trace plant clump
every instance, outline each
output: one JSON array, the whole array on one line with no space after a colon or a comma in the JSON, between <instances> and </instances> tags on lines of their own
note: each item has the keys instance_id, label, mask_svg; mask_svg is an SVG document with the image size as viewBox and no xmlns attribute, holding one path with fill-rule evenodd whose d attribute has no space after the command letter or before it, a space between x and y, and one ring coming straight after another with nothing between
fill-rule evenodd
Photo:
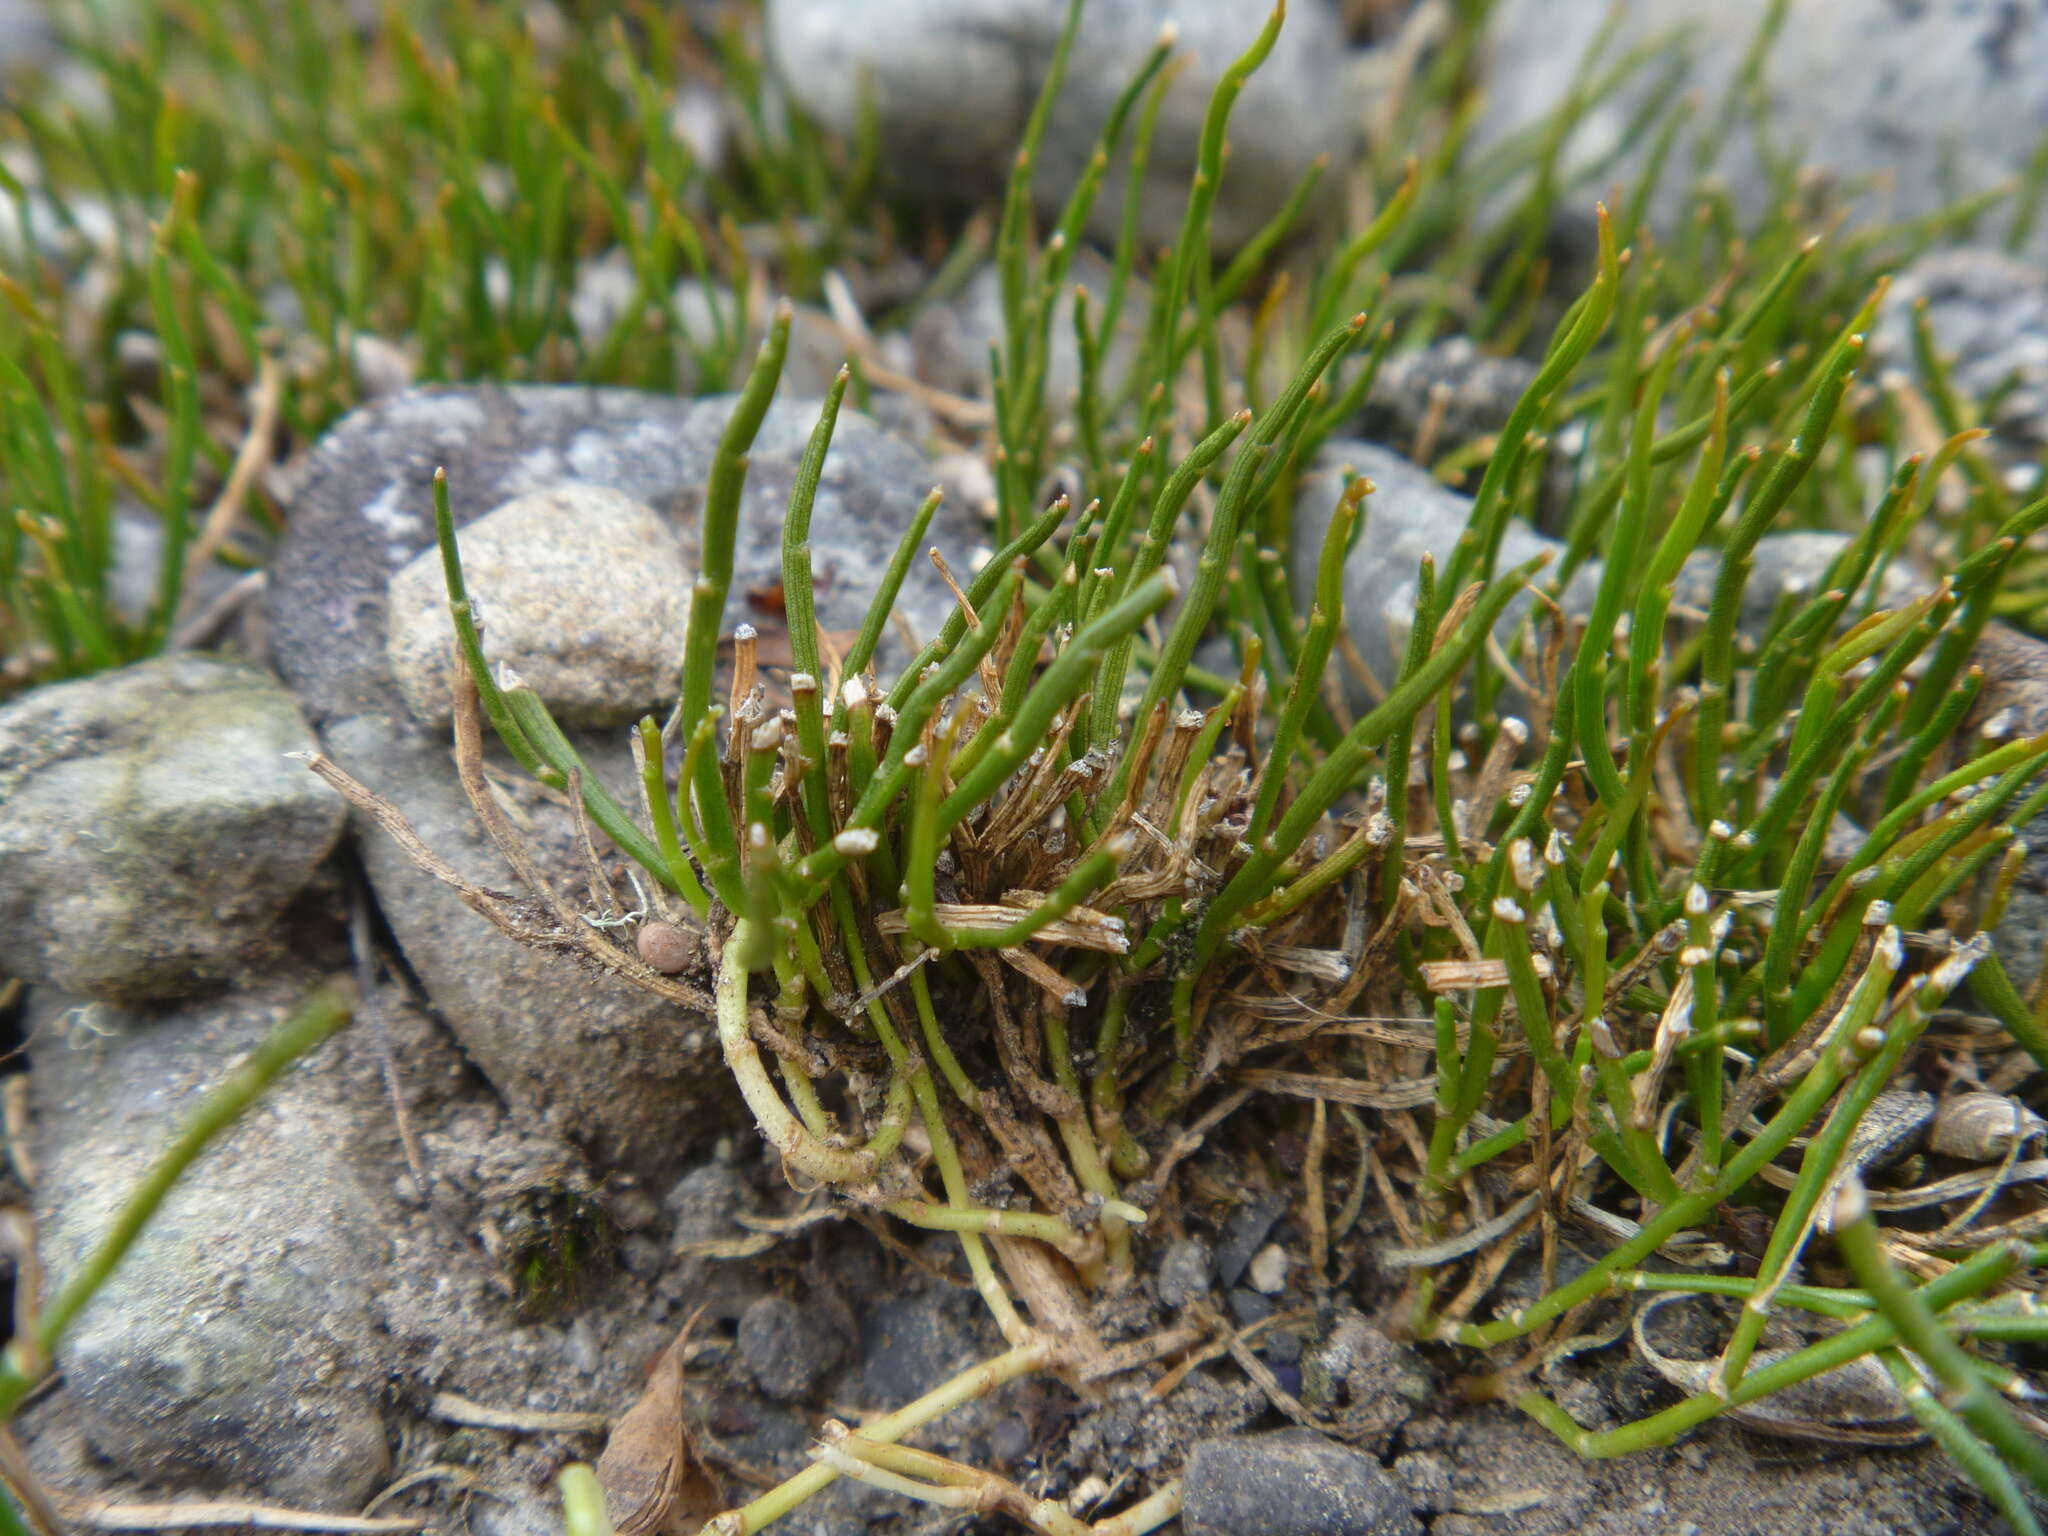
<instances>
[{"instance_id":1,"label":"plant clump","mask_svg":"<svg viewBox=\"0 0 2048 1536\"><path fill-rule=\"evenodd\" d=\"M1776 269L1731 271L1713 303L1661 310L1671 271L1639 220L1601 215L1593 282L1559 317L1534 379L1482 456L1469 521L1446 561L1423 560L1404 662L1362 711L1339 684L1345 555L1370 529L1373 485L1352 480L1329 520L1304 606L1283 575L1297 469L1366 391L1387 339L1347 299L1376 292L1367 264L1430 208L1414 167L1311 295L1291 377L1262 399L1255 370L1236 399L1218 370L1217 303L1247 277L1210 269L1206 225L1231 97L1270 43L1280 15L1217 90L1183 238L1156 285L1139 388L1109 400L1089 363L1099 317L1077 296L1085 379L1073 429L1051 419L1042 383L1054 309L1092 181L1043 245L1028 228L1028 138L998 243L1010 323L997 381L998 549L955 585L955 613L892 677L876 670L886 622L925 525L905 529L858 638L842 652L815 625L806 530L849 375L830 390L783 518L789 666L768 666L745 626L716 674L746 453L783 366L789 316L776 318L730 420L708 489L677 710L639 724L637 797L600 785L532 692L485 666L445 492L436 507L460 649L456 745L476 807L519 871L537 880L480 771L483 725L663 887L666 925L705 935L709 992L644 965L628 938L586 933L543 888L538 921L469 888L488 915L712 1014L735 1085L792 1176L917 1227L952 1232L1008 1350L858 1431L830 1425L813 1467L705 1529L758 1530L840 1475L950 1508L1003 1509L1040 1532L1142 1533L1178 1511L1173 1483L1094 1526L1000 1478L896 1443L943 1411L1031 1371L1088 1383L1192 1348L1179 1332L1105 1343L1093 1305L1134 1280L1151 1207L1201 1134L1259 1090L1310 1101L1318 1161L1341 1126L1377 1159L1413 1336L1462 1350L1478 1394L1509 1398L1588 1457L1652 1446L1860 1362L1894 1385L1896 1417L1947 1445L2018 1530L2037 1530L2021 1484L2048 1491L2048 1462L2001 1344L2036 1337L2037 1201L1982 1180L1942 1218L1875 1223L1859 1140L1881 1096L1930 1055L2048 1066L2048 1035L1986 941L2026 853L2013 832L2047 806L2048 740L1962 732L1982 680L1970 657L2048 503L2010 506L1992 481L1942 538L1943 572L1901 602L1884 583L1975 436L1962 425L1932 454L1902 453L1814 591L1790 590L1759 629L1743 611L1761 540L1796 508L1855 491L1856 378L1882 284L1795 345L1793 308L1817 247L1790 241ZM1533 1383L1550 1350L1571 1350L1609 1300L1646 1290L1742 1301L1718 1354L1672 1407L1610 1430L1584 1430ZM1496 568L1507 520L1542 497L1540 460L1568 425L1585 439L1557 561ZM1308 1197L1310 1284L1327 1297L1333 1223L1319 1186ZM1232 676L1196 666L1198 643L1220 627L1240 641ZM1704 607L1674 599L1691 555L1718 551ZM1517 1258L1535 1266L1534 1300L1488 1310ZM1111 120L1097 174L1164 57L1163 48ZM1765 1341L1781 1313L1823 1325L1799 1348ZM1056 462L1071 454L1082 494L1039 498ZM1564 606L1568 578L1596 568L1589 608ZM1599 1256L1566 1271L1560 1249L1592 1234ZM1966 977L1991 1019L1958 1010ZM375 794L319 764L360 805Z\"/></svg>"},{"instance_id":2,"label":"plant clump","mask_svg":"<svg viewBox=\"0 0 2048 1536\"><path fill-rule=\"evenodd\" d=\"M818 627L807 525L843 403L868 389L862 357L831 386L782 517L782 654L725 624L748 453L791 351L789 307L754 327L748 294L762 247L797 292L848 251L867 162L776 116L745 48L718 55L751 124L735 178L712 178L664 126L669 79L634 67L625 34L572 40L545 91L534 38L491 30L446 62L394 15L374 60L300 36L259 100L309 145L285 169L296 201L274 251L240 195L272 169L162 90L158 66L195 52L257 90L214 4L108 65L122 121L155 156L112 155L89 128L25 122L46 166L92 165L116 210L160 218L146 251L122 243L105 332L146 321L162 347L146 455L116 453L97 374L57 340L86 326L57 273L5 287L0 472L31 514L0 543L8 687L165 646L191 618L187 580L222 557L270 435L310 436L354 398L353 341L388 330L415 339L421 376L572 377L670 388L734 378L764 328L707 484L676 708L633 731L639 783L605 785L530 688L487 667L443 480L434 511L457 642L453 730L462 785L524 889L511 897L461 880L376 792L322 757L311 765L502 930L712 1019L737 1090L794 1179L850 1206L954 1237L1005 1351L858 1428L828 1423L811 1466L704 1529L758 1531L842 1476L952 1510L999 1511L1052 1536L1138 1536L1179 1512L1173 1481L1093 1524L1019 1483L899 1443L946 1411L1035 1372L1077 1387L1245 1343L1187 1322L1126 1339L1104 1317L1147 1266L1151 1222L1201 1139L1234 1113L1303 1120L1307 1288L1330 1303L1369 1194L1400 1240L1373 1253L1410 1335L1589 1457L1658 1446L1709 1420L1937 1439L2023 1533L2048 1469L2020 1346L2041 1343L2042 1196L2016 1169L2041 1128L2011 1091L2048 1061L2048 1003L1987 942L2030 858L2018 832L2048 808L2048 742L1986 712L1985 641L1999 618L2038 614L2047 507L2002 474L1920 315L1918 381L1868 379L1863 354L1890 268L1992 206L1822 242L1826 213L1788 163L1773 216L1744 228L1694 154L1688 220L1659 240L1646 211L1684 156L1683 113L1661 95L1623 138L1649 146L1647 170L1597 215L1589 280L1565 292L1548 236L1589 185L1560 169L1570 128L1644 60L1590 57L1557 120L1474 164L1463 155L1476 8L1384 111L1356 232L1303 260L1286 254L1321 167L1227 264L1209 242L1232 99L1272 45L1282 10L1218 85L1179 239L1147 271L1126 213L1102 292L1072 286L1073 259L1112 161L1146 155L1172 61L1164 38L1105 122L1100 148L1048 232L1030 214L1035 156L1080 10L1076 0L993 236L1004 320L984 420L995 495L992 556L923 548L936 500L903 531L850 645ZM1420 563L1398 669L1366 676L1346 610L1348 556L1373 534L1375 486L1349 476L1305 561L1300 489L1320 449L1357 419L1388 357L1455 328L1534 367L1497 431L1444 442L1434 407L1413 452L1474 497L1455 543ZM511 1201L502 1255L535 1311L573 1303L611 1240L587 1191L565 1184ZM486 772L487 734L580 817L602 926L548 885ZM1636 1422L1588 1430L1544 1389L1553 1363L1626 1336L1680 1396ZM660 1529L699 1470L679 1443L680 1339L640 1420L664 1460L630 1489L619 1530ZM138 620L109 620L110 523L118 484L142 486L166 533L153 599ZM12 1408L180 1164L175 1161L0 1373L0 1408ZM896 593L918 559L936 559L957 600L943 628L888 664ZM578 259L599 240L624 250L633 297L605 326L567 325ZM1820 580L1756 601L1768 537L1793 525L1841 533ZM1888 1174L1879 1155L1914 1084L1940 1088L1931 1162ZM282 372L252 291L282 275L310 331ZM1310 1361L1300 1396L1265 1388L1297 1423L1342 1430L1341 1391ZM340 1022L325 999L259 1063L261 1079ZM1659 1324L1721 1305L1710 1350L1681 1355ZM201 382L257 385L254 420L215 419ZM1516 519L1556 535L1551 558L1502 564ZM565 1477L571 1529L605 1527L595 1482ZM261 1086L251 1078L180 1146L185 1160ZM1071 335L1080 388L1051 399L1055 344ZM647 879L625 902L599 853L605 842ZM674 295L685 277L705 289L708 326L686 325ZM206 471L223 483L202 529L190 488ZM1326 1171L1343 1147L1356 1163L1341 1199ZM658 60L685 54L645 6ZM7 181L26 238L41 204Z\"/></svg>"}]
</instances>

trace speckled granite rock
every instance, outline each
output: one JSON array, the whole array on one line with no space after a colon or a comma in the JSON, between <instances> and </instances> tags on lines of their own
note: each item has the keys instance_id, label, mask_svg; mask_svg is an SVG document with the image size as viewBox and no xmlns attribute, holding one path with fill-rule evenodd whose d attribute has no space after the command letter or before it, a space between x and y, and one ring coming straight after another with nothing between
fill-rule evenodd
<instances>
[{"instance_id":1,"label":"speckled granite rock","mask_svg":"<svg viewBox=\"0 0 2048 1536\"><path fill-rule=\"evenodd\" d=\"M466 527L458 539L472 601L483 615L483 648L493 667L508 666L567 725L621 725L663 705L677 686L690 582L675 532L648 507L614 490L572 483L514 498ZM445 726L450 718L449 668L455 640L439 549L429 548L413 558L390 582L386 656L412 714L428 726Z\"/></svg>"}]
</instances>

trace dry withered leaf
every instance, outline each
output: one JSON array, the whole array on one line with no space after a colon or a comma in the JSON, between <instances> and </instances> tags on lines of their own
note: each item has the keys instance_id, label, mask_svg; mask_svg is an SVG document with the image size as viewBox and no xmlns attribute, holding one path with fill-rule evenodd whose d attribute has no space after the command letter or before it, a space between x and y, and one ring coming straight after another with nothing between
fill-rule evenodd
<instances>
[{"instance_id":1,"label":"dry withered leaf","mask_svg":"<svg viewBox=\"0 0 2048 1536\"><path fill-rule=\"evenodd\" d=\"M1876 1358L1866 1354L1760 1399L1728 1410L1728 1417L1752 1430L1775 1436L1849 1445L1888 1446L1915 1444L1926 1437L1892 1378ZM1631 1333L1638 1356L1669 1383L1688 1393L1708 1392L1718 1364L1714 1359L1688 1359L1662 1353L1650 1339L1657 1313L1695 1299L1679 1293L1658 1297L1637 1312ZM1789 1356L1791 1350L1765 1347L1753 1353L1751 1369L1762 1368Z\"/></svg>"},{"instance_id":2,"label":"dry withered leaf","mask_svg":"<svg viewBox=\"0 0 2048 1536\"><path fill-rule=\"evenodd\" d=\"M700 1307L655 1364L641 1397L614 1425L596 1469L615 1536L650 1536L672 1529L696 1529L720 1511L723 1503L716 1483L702 1463L684 1402L684 1353L691 1330L702 1313Z\"/></svg>"}]
</instances>

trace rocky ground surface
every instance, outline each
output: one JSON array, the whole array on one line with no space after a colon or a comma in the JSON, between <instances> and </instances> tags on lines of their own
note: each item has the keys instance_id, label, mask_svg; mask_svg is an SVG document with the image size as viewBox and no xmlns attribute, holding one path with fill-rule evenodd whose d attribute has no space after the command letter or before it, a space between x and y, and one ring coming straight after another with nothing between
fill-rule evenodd
<instances>
[{"instance_id":1,"label":"rocky ground surface","mask_svg":"<svg viewBox=\"0 0 2048 1536\"><path fill-rule=\"evenodd\" d=\"M180 1187L60 1357L61 1382L23 1415L29 1458L51 1486L135 1505L245 1498L513 1536L559 1530L553 1475L588 1458L693 1312L688 1396L709 1464L735 1503L805 1463L821 1420L894 1407L1001 1348L948 1243L863 1224L791 1187L730 1092L706 1018L498 935L285 754L320 749L389 799L470 880L510 882L473 820L450 763L439 572L431 554L431 474L445 466L493 656L538 688L615 786L631 783L620 724L664 703L710 451L731 404L565 388L451 388L396 392L345 421L279 478L290 521L262 599L210 655L180 654L0 706L0 969L26 983L27 1104L9 1119L11 1201L32 1208L45 1269L69 1273L186 1107L322 977L349 971L366 986L359 1019L250 1114ZM1214 1134L1154 1216L1148 1273L1102 1320L1120 1338L1183 1322L1262 1331L1159 1395L1143 1373L1087 1388L1026 1380L940 1421L920 1443L1102 1513L1186 1466L1186 1536L1725 1536L1990 1530L1988 1510L1939 1453L1770 1438L1726 1423L1622 1462L1585 1463L1509 1408L1461 1403L1457 1357L1400 1343L1388 1309L1401 1277L1376 1259L1398 1237L1369 1191L1320 1298L1299 1265L1301 1149L1249 1110ZM1047 60L1060 6L1041 0L917 6L769 0L767 32L807 107L835 124L863 67L877 87L883 145L907 183L973 198L998 174ZM1393 675L1420 553L1448 554L1466 503L1404 458L1424 425L1454 442L1493 430L1528 377L1523 365L1449 344L1390 365L1365 416L1301 483L1305 552L1349 471L1379 484L1345 591L1357 649L1380 677ZM857 626L872 579L928 486L953 486L930 537L962 569L987 548L985 473L920 394L878 391L874 416L843 415L812 527L824 629ZM2019 463L2048 439L2048 275L2000 253L1934 253L1901 278L1894 301L1923 297L1960 378L1999 393L1998 441ZM1337 8L1306 2L1237 115L1218 236L1247 239L1314 155L1352 149L1345 85L1377 62L1349 46ZM788 396L771 411L752 460L729 623L753 621L773 662L778 512L838 353L816 314ZM1103 108L1157 32L1162 5L1098 0L1048 142L1049 185L1072 173ZM1248 34L1247 7L1216 0L1175 7L1193 61L1162 114L1152 171L1180 195L1207 91ZM1917 70L2044 118L2048 19L1917 56ZM1892 144L1910 96L1795 98L1845 176L1887 146L1901 206L1919 208L1937 173ZM983 395L995 287L985 272L893 355L937 390ZM1548 1386L1586 1426L1617 1424L1670 1400L1667 1382L1624 1344L1547 1369ZM640 922L626 882L586 898L573 818L507 768L497 782L551 877L598 923ZM1975 729L2039 730L2048 719L2048 646L1994 628ZM923 1533L967 1526L840 1484L786 1522L792 1533ZM1996 938L2024 986L2048 939L2048 824ZM1826 536L1780 535L1761 554L1750 620L1827 569ZM1505 43L1495 109L1508 122L1564 88ZM951 598L920 561L898 607L904 630L929 635ZM1885 367L1914 366L1897 312L1876 340ZM1970 170L2010 171L2004 139L1963 145ZM1506 5L1511 28L1605 7ZM1551 545L1542 529L1515 527L1504 561ZM1332 1195L1366 1175L1353 1147ZM1172 231L1148 194L1147 235Z\"/></svg>"}]
</instances>

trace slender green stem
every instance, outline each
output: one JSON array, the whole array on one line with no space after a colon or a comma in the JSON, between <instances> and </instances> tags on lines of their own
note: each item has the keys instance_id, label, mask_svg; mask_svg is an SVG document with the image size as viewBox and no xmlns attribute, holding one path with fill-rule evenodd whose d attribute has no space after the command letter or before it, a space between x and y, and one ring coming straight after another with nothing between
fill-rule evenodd
<instances>
[{"instance_id":1,"label":"slender green stem","mask_svg":"<svg viewBox=\"0 0 2048 1536\"><path fill-rule=\"evenodd\" d=\"M42 1308L32 1336L17 1336L0 1355L0 1424L9 1421L33 1386L47 1374L55 1351L80 1314L115 1272L173 1188L216 1137L233 1125L255 1100L297 1061L339 1031L351 1018L351 1005L335 992L323 989L311 994L284 1023L247 1055L195 1106L180 1132L122 1204L83 1264Z\"/></svg>"},{"instance_id":2,"label":"slender green stem","mask_svg":"<svg viewBox=\"0 0 2048 1536\"><path fill-rule=\"evenodd\" d=\"M2048 1446L2022 1425L1984 1380L1965 1348L1950 1336L1922 1294L1911 1287L1886 1257L1860 1181L1851 1175L1837 1203L1836 1244L1846 1262L1904 1344L1929 1367L1944 1388L1945 1404L1995 1449L2006 1463L2021 1470L2039 1493L2048 1493Z\"/></svg>"}]
</instances>

